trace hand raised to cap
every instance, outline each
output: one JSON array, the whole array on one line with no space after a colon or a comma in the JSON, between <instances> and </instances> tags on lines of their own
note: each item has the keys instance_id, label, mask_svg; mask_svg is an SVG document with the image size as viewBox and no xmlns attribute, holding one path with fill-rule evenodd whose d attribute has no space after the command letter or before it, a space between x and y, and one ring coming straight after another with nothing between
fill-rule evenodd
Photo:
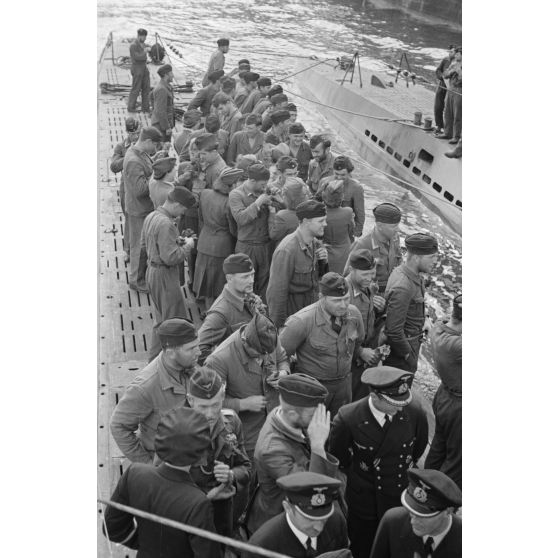
<instances>
[{"instance_id":1,"label":"hand raised to cap","mask_svg":"<svg viewBox=\"0 0 558 558\"><path fill-rule=\"evenodd\" d=\"M325 444L328 438L330 430L330 412L326 410L325 404L321 403L317 406L311 421L308 427L307 432L310 443L312 449L323 450L325 448Z\"/></svg>"}]
</instances>

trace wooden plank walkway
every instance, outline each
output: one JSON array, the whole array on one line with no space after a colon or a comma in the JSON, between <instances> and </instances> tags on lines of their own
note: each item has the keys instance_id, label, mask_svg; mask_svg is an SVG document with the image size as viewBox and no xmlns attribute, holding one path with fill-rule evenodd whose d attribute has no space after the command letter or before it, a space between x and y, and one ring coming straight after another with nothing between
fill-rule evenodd
<instances>
[{"instance_id":1,"label":"wooden plank walkway","mask_svg":"<svg viewBox=\"0 0 558 558\"><path fill-rule=\"evenodd\" d=\"M121 208L119 192L120 175L114 175L110 170L110 161L115 145L126 137L125 120L128 115L126 104L128 93L104 94L99 93L98 98L98 339L98 497L108 500L119 479L129 462L123 455L112 438L109 427L110 417L114 408L126 387L146 364L153 325L153 312L149 294L139 293L129 289L129 264L124 262L125 253L123 247L124 219ZM100 64L99 82L106 82L112 85L132 85L129 69L113 65L111 47L105 50ZM131 558L137 553L122 546L108 543L101 530L103 506L98 505L98 557ZM185 288L183 290L192 321L199 327L203 308L198 307L191 293ZM128 54L129 42L114 43L114 58ZM158 82L157 66L149 64L152 87ZM149 125L149 116L138 112L135 116L144 127ZM176 67L175 75L178 83L185 83L180 67ZM181 94L176 96L179 103L188 101L193 95Z\"/></svg>"}]
</instances>

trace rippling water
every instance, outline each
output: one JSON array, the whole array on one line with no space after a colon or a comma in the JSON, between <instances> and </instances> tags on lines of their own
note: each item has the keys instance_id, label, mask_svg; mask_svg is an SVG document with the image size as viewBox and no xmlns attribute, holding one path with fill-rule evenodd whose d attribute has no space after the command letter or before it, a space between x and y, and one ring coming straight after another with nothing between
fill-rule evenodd
<instances>
[{"instance_id":1,"label":"rippling water","mask_svg":"<svg viewBox=\"0 0 558 558\"><path fill-rule=\"evenodd\" d=\"M292 74L297 57L316 56L321 59L360 51L362 66L372 68L389 63L397 65L402 49L406 51L413 71L430 81L434 81L434 71L450 43L461 44L461 35L445 27L420 23L399 11L362 7L362 0L326 1L297 1L275 0L265 2L249 0L206 0L199 2L162 0L158 1L146 0L98 1L98 49L100 53L110 30L117 35L134 36L138 27L145 27L150 33L147 42L151 42L154 32L172 40L187 62L186 72L198 83L219 36L231 38L231 49L227 57L226 69L234 67L240 58L249 58L253 68L261 74L276 78ZM395 202L405 214L400 227L403 234L423 229L434 232L441 243L441 256L429 289L428 304L439 317L447 310L449 297L461 286L461 239L434 214L405 189L360 162L357 155L331 128L312 103L296 98L300 119L310 133L326 132L331 136L334 150L352 156L355 163L354 177L365 185L366 216L371 216L372 207L383 201ZM365 232L371 228L372 218L368 217Z\"/></svg>"}]
</instances>

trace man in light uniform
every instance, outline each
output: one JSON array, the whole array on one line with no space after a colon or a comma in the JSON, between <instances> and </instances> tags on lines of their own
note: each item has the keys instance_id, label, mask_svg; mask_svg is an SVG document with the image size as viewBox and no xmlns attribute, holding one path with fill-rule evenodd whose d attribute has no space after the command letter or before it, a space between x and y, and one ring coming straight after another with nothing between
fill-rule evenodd
<instances>
[{"instance_id":1,"label":"man in light uniform","mask_svg":"<svg viewBox=\"0 0 558 558\"><path fill-rule=\"evenodd\" d=\"M131 43L129 51L132 62L131 70L132 78L132 85L128 101L128 112L136 112L136 104L137 98L141 91L141 109L145 114L150 111L149 99L150 87L150 75L147 66L147 54L145 44L147 33L145 29L140 28L137 32L137 38Z\"/></svg>"},{"instance_id":2,"label":"man in light uniform","mask_svg":"<svg viewBox=\"0 0 558 558\"><path fill-rule=\"evenodd\" d=\"M174 95L171 83L174 77L171 65L165 63L156 71L160 77L160 81L153 90L153 109L151 117L151 124L157 128L161 133L165 142L172 140L172 130L175 124L174 111Z\"/></svg>"},{"instance_id":3,"label":"man in light uniform","mask_svg":"<svg viewBox=\"0 0 558 558\"><path fill-rule=\"evenodd\" d=\"M217 71L224 71L225 61L225 54L229 52L230 43L229 39L225 38L220 38L217 42L218 49L212 54L209 61L208 68L202 80L202 86L205 87L209 84L209 75Z\"/></svg>"}]
</instances>

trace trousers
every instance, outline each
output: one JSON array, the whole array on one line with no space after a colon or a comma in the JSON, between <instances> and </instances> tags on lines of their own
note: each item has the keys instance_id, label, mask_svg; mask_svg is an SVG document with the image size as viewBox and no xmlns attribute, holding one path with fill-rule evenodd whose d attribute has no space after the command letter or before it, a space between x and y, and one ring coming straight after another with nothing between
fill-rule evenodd
<instances>
[{"instance_id":1,"label":"trousers","mask_svg":"<svg viewBox=\"0 0 558 558\"><path fill-rule=\"evenodd\" d=\"M450 90L447 94L446 99L444 115L444 134L456 138L460 138L461 134L462 100L461 91L455 92Z\"/></svg>"},{"instance_id":2,"label":"trousers","mask_svg":"<svg viewBox=\"0 0 558 558\"><path fill-rule=\"evenodd\" d=\"M434 111L435 123L437 128L444 128L444 106L446 97L447 89L439 85L437 89L435 94Z\"/></svg>"},{"instance_id":3,"label":"trousers","mask_svg":"<svg viewBox=\"0 0 558 558\"><path fill-rule=\"evenodd\" d=\"M150 86L150 76L149 71L146 65L132 65L131 69L132 79L132 85L128 101L128 111L134 111L137 99L141 92L141 99L142 111L149 112L150 108L149 100Z\"/></svg>"},{"instance_id":4,"label":"trousers","mask_svg":"<svg viewBox=\"0 0 558 558\"><path fill-rule=\"evenodd\" d=\"M265 304L265 297L268 283L272 252L271 247L271 241L264 244L251 244L237 240L235 251L237 253L241 252L249 256L253 264L255 273L254 284L253 291L260 296Z\"/></svg>"},{"instance_id":5,"label":"trousers","mask_svg":"<svg viewBox=\"0 0 558 558\"><path fill-rule=\"evenodd\" d=\"M354 558L369 558L373 542L379 525L380 519L364 519L355 515L349 508L348 519L348 534L350 542L350 549Z\"/></svg>"},{"instance_id":6,"label":"trousers","mask_svg":"<svg viewBox=\"0 0 558 558\"><path fill-rule=\"evenodd\" d=\"M123 249L129 257L130 252L129 243L129 227L128 220L125 207L125 196L124 185L121 177L119 187L119 194L121 207L123 215L124 222L123 245Z\"/></svg>"},{"instance_id":7,"label":"trousers","mask_svg":"<svg viewBox=\"0 0 558 558\"><path fill-rule=\"evenodd\" d=\"M399 368L399 369L414 373L417 371L419 354L422 340L414 339L408 343L410 343L411 349L410 353L407 359L392 351L384 361L384 365Z\"/></svg>"},{"instance_id":8,"label":"trousers","mask_svg":"<svg viewBox=\"0 0 558 558\"><path fill-rule=\"evenodd\" d=\"M138 285L145 283L145 278L147 266L147 256L146 252L140 249L141 232L145 218L145 216L137 217L139 216L127 215L128 231L128 242L130 253L130 264L129 285Z\"/></svg>"},{"instance_id":9,"label":"trousers","mask_svg":"<svg viewBox=\"0 0 558 558\"><path fill-rule=\"evenodd\" d=\"M352 376L348 375L347 377L341 379L331 380L319 380L328 391L325 402L326 408L330 412L331 420L335 417L341 406L345 405L351 402L351 380Z\"/></svg>"}]
</instances>

